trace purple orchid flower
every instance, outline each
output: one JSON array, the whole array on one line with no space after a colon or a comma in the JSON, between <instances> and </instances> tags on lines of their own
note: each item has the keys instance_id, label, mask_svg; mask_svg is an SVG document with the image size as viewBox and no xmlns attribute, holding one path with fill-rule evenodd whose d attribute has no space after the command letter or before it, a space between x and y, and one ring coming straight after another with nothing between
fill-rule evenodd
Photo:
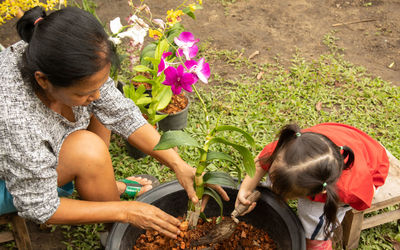
<instances>
[{"instance_id":1,"label":"purple orchid flower","mask_svg":"<svg viewBox=\"0 0 400 250\"><path fill-rule=\"evenodd\" d=\"M185 62L185 65L189 72L194 73L198 79L204 83L208 84L208 79L210 76L210 68L208 63L205 63L205 59L203 58L202 58L197 62L194 60L190 60Z\"/></svg>"},{"instance_id":2,"label":"purple orchid flower","mask_svg":"<svg viewBox=\"0 0 400 250\"><path fill-rule=\"evenodd\" d=\"M177 95L181 93L182 89L182 88L188 92L192 92L193 90L191 86L193 84L197 81L197 77L195 76L191 73L185 72L185 67L184 69L183 65L179 65L176 70L175 68L171 66L165 69L164 73L166 77L165 81L162 83L165 85L171 86L171 91L172 89L173 94Z\"/></svg>"},{"instance_id":3,"label":"purple orchid flower","mask_svg":"<svg viewBox=\"0 0 400 250\"><path fill-rule=\"evenodd\" d=\"M160 62L158 66L158 69L157 76L160 76L163 71L169 66L167 62L166 63L165 58L173 54L171 53L173 52L164 52L162 55Z\"/></svg>"},{"instance_id":4,"label":"purple orchid flower","mask_svg":"<svg viewBox=\"0 0 400 250\"><path fill-rule=\"evenodd\" d=\"M200 40L198 39L194 39L194 37L192 33L188 32L183 32L178 36L180 37L175 37L174 40L175 43L179 48L176 53L176 55L180 57L180 56L185 55L187 61L188 60L189 60L197 55L198 49L197 45L194 44Z\"/></svg>"}]
</instances>

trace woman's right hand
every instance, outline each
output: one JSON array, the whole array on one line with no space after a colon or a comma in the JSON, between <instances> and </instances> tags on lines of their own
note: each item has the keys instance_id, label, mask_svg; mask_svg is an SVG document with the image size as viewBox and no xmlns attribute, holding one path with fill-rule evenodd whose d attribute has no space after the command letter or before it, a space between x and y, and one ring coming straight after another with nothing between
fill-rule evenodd
<instances>
[{"instance_id":1,"label":"woman's right hand","mask_svg":"<svg viewBox=\"0 0 400 250\"><path fill-rule=\"evenodd\" d=\"M166 213L160 209L152 205L145 203L136 201L132 202L127 202L126 212L127 218L126 222L130 223L135 226L142 229L146 229L155 230L162 234L172 238L176 239L178 234L180 233L179 226L181 222L176 218Z\"/></svg>"}]
</instances>

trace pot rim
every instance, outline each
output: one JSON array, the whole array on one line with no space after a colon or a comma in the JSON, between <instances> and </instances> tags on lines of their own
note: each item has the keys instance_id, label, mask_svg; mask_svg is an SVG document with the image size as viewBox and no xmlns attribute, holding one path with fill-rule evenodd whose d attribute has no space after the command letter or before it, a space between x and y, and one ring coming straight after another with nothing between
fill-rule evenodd
<instances>
[{"instance_id":1,"label":"pot rim","mask_svg":"<svg viewBox=\"0 0 400 250\"><path fill-rule=\"evenodd\" d=\"M173 116L178 115L182 113L187 111L189 107L190 103L190 99L189 97L185 95L185 96L188 101L188 102L185 108L175 113L172 113L170 114L159 111L156 111L157 114L167 114L169 116Z\"/></svg>"}]
</instances>

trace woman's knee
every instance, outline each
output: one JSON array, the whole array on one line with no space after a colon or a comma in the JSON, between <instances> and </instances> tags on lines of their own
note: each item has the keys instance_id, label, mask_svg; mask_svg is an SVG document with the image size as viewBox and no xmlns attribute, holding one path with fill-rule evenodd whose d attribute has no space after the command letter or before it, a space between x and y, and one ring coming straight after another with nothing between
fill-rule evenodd
<instances>
[{"instance_id":1,"label":"woman's knee","mask_svg":"<svg viewBox=\"0 0 400 250\"><path fill-rule=\"evenodd\" d=\"M80 130L72 133L65 139L60 150L58 170L67 171L71 171L75 173L75 175L77 171L83 171L100 170L99 168L111 166L111 161L109 153L108 148L104 142L99 136L92 132L85 130ZM92 170L91 167L96 167Z\"/></svg>"}]
</instances>

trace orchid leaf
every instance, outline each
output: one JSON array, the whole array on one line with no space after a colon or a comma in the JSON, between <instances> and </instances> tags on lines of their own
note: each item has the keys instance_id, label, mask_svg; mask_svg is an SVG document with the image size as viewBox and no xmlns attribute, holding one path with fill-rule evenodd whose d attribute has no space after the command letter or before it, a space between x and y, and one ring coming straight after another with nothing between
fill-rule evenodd
<instances>
[{"instance_id":1,"label":"orchid leaf","mask_svg":"<svg viewBox=\"0 0 400 250\"><path fill-rule=\"evenodd\" d=\"M155 43L151 43L144 47L140 55L140 63L143 65L147 65L149 64L145 62L145 58L148 57L154 57L154 55L157 45Z\"/></svg>"},{"instance_id":2,"label":"orchid leaf","mask_svg":"<svg viewBox=\"0 0 400 250\"><path fill-rule=\"evenodd\" d=\"M191 17L191 18L195 20L196 19L195 15L193 11L192 12L190 7L187 7L183 9L182 12L187 15Z\"/></svg>"},{"instance_id":3,"label":"orchid leaf","mask_svg":"<svg viewBox=\"0 0 400 250\"><path fill-rule=\"evenodd\" d=\"M155 115L154 119L153 123L154 121L154 125L155 124L163 119L168 116L168 114L158 115L159 114Z\"/></svg>"},{"instance_id":4,"label":"orchid leaf","mask_svg":"<svg viewBox=\"0 0 400 250\"><path fill-rule=\"evenodd\" d=\"M205 187L204 190L204 195L208 195L214 199L216 201L220 208L220 215L222 218L223 214L223 204L221 198L217 192L213 189L208 187Z\"/></svg>"},{"instance_id":5,"label":"orchid leaf","mask_svg":"<svg viewBox=\"0 0 400 250\"><path fill-rule=\"evenodd\" d=\"M161 40L157 46L155 51L154 58L160 60L162 56L163 53L169 50L169 46L168 41L167 39L162 39L164 40Z\"/></svg>"},{"instance_id":6,"label":"orchid leaf","mask_svg":"<svg viewBox=\"0 0 400 250\"><path fill-rule=\"evenodd\" d=\"M208 172L204 174L203 179L204 183L231 187L236 188L236 183L232 177L227 173L223 172Z\"/></svg>"},{"instance_id":7,"label":"orchid leaf","mask_svg":"<svg viewBox=\"0 0 400 250\"><path fill-rule=\"evenodd\" d=\"M185 30L182 24L180 23L175 23L167 33L166 31L166 36L169 42L172 43L174 42L174 38L177 37Z\"/></svg>"},{"instance_id":8,"label":"orchid leaf","mask_svg":"<svg viewBox=\"0 0 400 250\"><path fill-rule=\"evenodd\" d=\"M229 125L223 125L216 127L216 131L235 131L240 133L245 137L246 141L250 144L252 148L255 148L255 142L253 138L250 134L243 130L237 127Z\"/></svg>"},{"instance_id":9,"label":"orchid leaf","mask_svg":"<svg viewBox=\"0 0 400 250\"><path fill-rule=\"evenodd\" d=\"M183 131L177 130L175 131L168 131L163 134L159 142L154 148L154 150L163 150L171 148L178 146L189 146L200 147L200 146L197 141L193 138L187 133Z\"/></svg>"},{"instance_id":10,"label":"orchid leaf","mask_svg":"<svg viewBox=\"0 0 400 250\"><path fill-rule=\"evenodd\" d=\"M209 218L208 219L204 212L200 212L200 216L198 216L204 220L205 221L210 222L213 220Z\"/></svg>"},{"instance_id":11,"label":"orchid leaf","mask_svg":"<svg viewBox=\"0 0 400 250\"><path fill-rule=\"evenodd\" d=\"M254 159L251 152L245 147L231 142L223 138L219 137L215 137L210 140L210 145L214 143L220 143L231 146L237 150L241 155L243 158L243 164L246 172L250 177L254 176L255 172L255 166Z\"/></svg>"},{"instance_id":12,"label":"orchid leaf","mask_svg":"<svg viewBox=\"0 0 400 250\"><path fill-rule=\"evenodd\" d=\"M133 71L134 70L138 72L149 72L151 69L144 65L137 65L133 67Z\"/></svg>"},{"instance_id":13,"label":"orchid leaf","mask_svg":"<svg viewBox=\"0 0 400 250\"><path fill-rule=\"evenodd\" d=\"M160 85L161 90L162 91L157 94L156 99L158 100L158 104L156 108L157 111L164 109L170 102L172 97L172 91L170 87L169 86L161 85Z\"/></svg>"},{"instance_id":14,"label":"orchid leaf","mask_svg":"<svg viewBox=\"0 0 400 250\"><path fill-rule=\"evenodd\" d=\"M209 151L208 150L207 157L207 161L219 160L223 160L233 162L235 162L233 158L230 155L223 152Z\"/></svg>"},{"instance_id":15,"label":"orchid leaf","mask_svg":"<svg viewBox=\"0 0 400 250\"><path fill-rule=\"evenodd\" d=\"M150 83L154 82L153 80L146 77L142 75L136 75L132 80L136 82L144 82L152 84Z\"/></svg>"}]
</instances>

